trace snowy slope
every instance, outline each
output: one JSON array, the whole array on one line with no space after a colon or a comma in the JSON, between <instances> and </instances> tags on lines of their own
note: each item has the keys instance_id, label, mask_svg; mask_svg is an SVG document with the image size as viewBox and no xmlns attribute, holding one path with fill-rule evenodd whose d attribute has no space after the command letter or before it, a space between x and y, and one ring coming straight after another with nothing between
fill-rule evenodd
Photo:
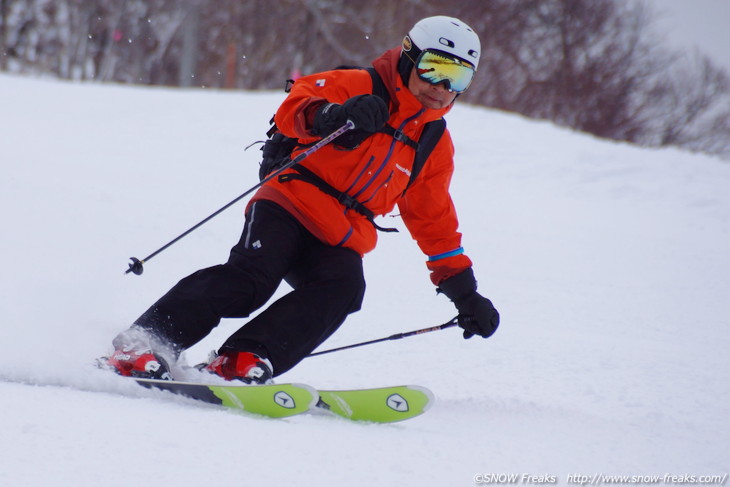
<instances>
[{"instance_id":1,"label":"snowy slope","mask_svg":"<svg viewBox=\"0 0 730 487\"><path fill-rule=\"evenodd\" d=\"M243 148L263 136L282 93L235 93L73 84L0 76L0 206L2 213L0 317L0 486L244 485L463 486L479 484L485 474L532 474L565 486L576 475L723 475L730 471L730 314L730 165L711 158L670 150L647 150L604 141L512 115L470 107L456 107L448 119L458 150L453 190L468 254L472 257L482 292L494 300L504 319L493 339L464 341L455 329L306 360L279 380L333 387L417 383L433 389L439 400L428 414L405 424L378 426L305 415L281 421L248 417L148 391L89 367L94 358L109 351L109 340L180 278L199 268L221 262L240 235L242 202L148 263L144 276L123 275L129 256L143 257L256 183L258 150ZM378 249L366 257L367 294L364 307L325 346L337 346L447 322L455 313L450 303L433 292L420 252L405 231L382 236ZM196 364L242 323L227 319L213 334L186 354L187 361ZM387 217L387 224L404 228L400 219Z\"/></svg>"}]
</instances>

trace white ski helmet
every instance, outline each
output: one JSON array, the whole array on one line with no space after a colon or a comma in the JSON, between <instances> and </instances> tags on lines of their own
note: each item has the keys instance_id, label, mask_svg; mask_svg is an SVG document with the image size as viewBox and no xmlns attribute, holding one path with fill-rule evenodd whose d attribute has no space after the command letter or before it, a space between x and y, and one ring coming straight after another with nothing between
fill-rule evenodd
<instances>
[{"instance_id":1,"label":"white ski helmet","mask_svg":"<svg viewBox=\"0 0 730 487\"><path fill-rule=\"evenodd\" d=\"M416 57L422 51L428 49L440 50L458 57L472 64L477 69L481 53L481 45L478 35L465 23L456 18L444 16L433 16L418 21L403 40L403 51L409 53L413 50L414 44L417 49L415 53ZM410 59L415 59L412 54Z\"/></svg>"}]
</instances>

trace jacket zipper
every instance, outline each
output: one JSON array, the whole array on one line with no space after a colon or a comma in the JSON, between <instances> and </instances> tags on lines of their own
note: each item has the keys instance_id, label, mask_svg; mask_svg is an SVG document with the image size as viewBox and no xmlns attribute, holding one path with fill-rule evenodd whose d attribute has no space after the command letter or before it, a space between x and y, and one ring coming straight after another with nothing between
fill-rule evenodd
<instances>
[{"instance_id":1,"label":"jacket zipper","mask_svg":"<svg viewBox=\"0 0 730 487\"><path fill-rule=\"evenodd\" d=\"M392 156L396 143L398 142L396 138L393 138L388 152L381 165L362 188L357 193L352 196L356 198L361 195L364 191L370 187L370 186L386 166ZM406 119L401 123L396 132L402 132L403 128L410 122L424 113L425 109L423 108L412 116ZM375 195L373 194L370 199Z\"/></svg>"}]
</instances>

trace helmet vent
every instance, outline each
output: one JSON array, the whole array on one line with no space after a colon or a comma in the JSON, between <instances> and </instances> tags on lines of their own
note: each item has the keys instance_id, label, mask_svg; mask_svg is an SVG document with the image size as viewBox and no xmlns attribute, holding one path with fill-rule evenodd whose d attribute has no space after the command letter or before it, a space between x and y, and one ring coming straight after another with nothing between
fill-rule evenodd
<instances>
[{"instance_id":1,"label":"helmet vent","mask_svg":"<svg viewBox=\"0 0 730 487\"><path fill-rule=\"evenodd\" d=\"M476 58L478 57L478 53L474 50L469 50L468 52L469 56L474 57L472 58Z\"/></svg>"},{"instance_id":2,"label":"helmet vent","mask_svg":"<svg viewBox=\"0 0 730 487\"><path fill-rule=\"evenodd\" d=\"M440 44L452 48L456 47L455 46L454 42L450 40L443 37L442 36L439 40Z\"/></svg>"}]
</instances>

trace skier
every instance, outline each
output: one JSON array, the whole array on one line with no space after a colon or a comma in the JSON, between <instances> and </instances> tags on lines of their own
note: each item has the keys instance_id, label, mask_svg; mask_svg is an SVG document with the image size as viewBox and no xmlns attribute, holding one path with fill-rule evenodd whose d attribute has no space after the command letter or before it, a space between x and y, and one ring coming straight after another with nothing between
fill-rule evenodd
<instances>
[{"instance_id":1,"label":"skier","mask_svg":"<svg viewBox=\"0 0 730 487\"><path fill-rule=\"evenodd\" d=\"M388 214L397 204L404 223L428 259L431 281L454 303L465 338L492 336L499 324L499 314L489 300L478 293L471 261L462 249L455 208L449 193L454 150L448 130L444 131L412 186L408 187L416 143L424 126L448 113L458 95L468 89L478 65L481 50L478 35L461 20L440 15L419 20L406 35L401 46L387 51L372 63L388 92L389 103L373 93L374 81L365 69L339 69L299 78L274 116L279 131L304 143L315 142L352 120L355 127L299 164L316 179L307 178L295 167L264 184L248 204L243 232L225 264L199 270L177 284L112 341L116 351L106 361L120 375L153 378L170 378L169 367L182 352L206 337L222 318L244 318L267 303L283 279L294 288L230 336L202 369L227 379L255 383L268 383L297 364L337 330L349 314L360 310L365 288L361 257L376 246L377 230L371 214ZM346 198L336 198L323 187L336 188Z\"/></svg>"}]
</instances>

